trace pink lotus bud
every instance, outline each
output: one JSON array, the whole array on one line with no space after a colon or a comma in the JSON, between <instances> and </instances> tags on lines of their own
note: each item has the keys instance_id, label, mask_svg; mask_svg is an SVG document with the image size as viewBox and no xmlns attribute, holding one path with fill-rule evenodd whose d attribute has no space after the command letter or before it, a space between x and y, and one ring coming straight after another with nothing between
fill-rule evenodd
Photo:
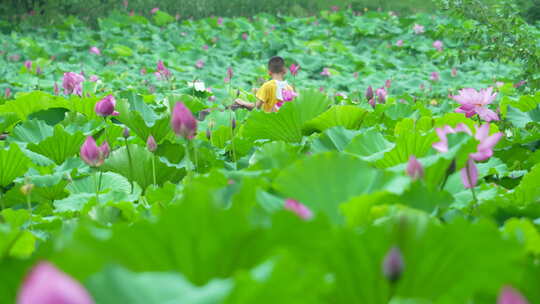
<instances>
[{"instance_id":1,"label":"pink lotus bud","mask_svg":"<svg viewBox=\"0 0 540 304\"><path fill-rule=\"evenodd\" d=\"M292 64L291 63L290 69L289 67L290 73L294 76L296 76L300 68L300 65Z\"/></svg>"},{"instance_id":2,"label":"pink lotus bud","mask_svg":"<svg viewBox=\"0 0 540 304\"><path fill-rule=\"evenodd\" d=\"M385 81L385 86L388 90L391 86L391 79L389 79Z\"/></svg>"},{"instance_id":3,"label":"pink lotus bud","mask_svg":"<svg viewBox=\"0 0 540 304\"><path fill-rule=\"evenodd\" d=\"M11 88L9 87L8 86L5 90L5 97L6 99L10 98L11 94Z\"/></svg>"},{"instance_id":4,"label":"pink lotus bud","mask_svg":"<svg viewBox=\"0 0 540 304\"><path fill-rule=\"evenodd\" d=\"M464 186L466 189L473 188L477 185L478 177L478 171L476 166L473 160L469 159L466 166L460 171L461 175L462 182Z\"/></svg>"},{"instance_id":5,"label":"pink lotus bud","mask_svg":"<svg viewBox=\"0 0 540 304\"><path fill-rule=\"evenodd\" d=\"M181 102L177 102L173 110L171 121L171 124L174 131L178 136L182 136L187 139L193 139L196 133L197 127L197 122L190 110Z\"/></svg>"},{"instance_id":6,"label":"pink lotus bud","mask_svg":"<svg viewBox=\"0 0 540 304\"><path fill-rule=\"evenodd\" d=\"M339 11L339 6L335 6L335 5L331 7L331 10L335 12Z\"/></svg>"},{"instance_id":7,"label":"pink lotus bud","mask_svg":"<svg viewBox=\"0 0 540 304\"><path fill-rule=\"evenodd\" d=\"M322 85L319 89L320 92L324 92L324 90L325 90L323 86Z\"/></svg>"},{"instance_id":8,"label":"pink lotus bud","mask_svg":"<svg viewBox=\"0 0 540 304\"><path fill-rule=\"evenodd\" d=\"M443 42L439 40L437 40L433 43L433 47L437 49L437 51L441 52L443 49Z\"/></svg>"},{"instance_id":9,"label":"pink lotus bud","mask_svg":"<svg viewBox=\"0 0 540 304\"><path fill-rule=\"evenodd\" d=\"M293 199L286 199L284 208L294 213L302 219L307 220L311 219L313 217L313 213L312 212L308 207Z\"/></svg>"},{"instance_id":10,"label":"pink lotus bud","mask_svg":"<svg viewBox=\"0 0 540 304\"><path fill-rule=\"evenodd\" d=\"M201 69L203 68L205 64L203 60L198 60L195 65L197 68Z\"/></svg>"},{"instance_id":11,"label":"pink lotus bud","mask_svg":"<svg viewBox=\"0 0 540 304\"><path fill-rule=\"evenodd\" d=\"M35 265L25 278L17 296L17 304L48 304L46 303L64 304L70 303L77 304L93 304L94 302L89 294L81 284L65 273L58 269L51 263L42 261Z\"/></svg>"},{"instance_id":12,"label":"pink lotus bud","mask_svg":"<svg viewBox=\"0 0 540 304\"><path fill-rule=\"evenodd\" d=\"M403 40L399 40L396 42L396 46L401 47L403 46L404 42Z\"/></svg>"},{"instance_id":13,"label":"pink lotus bud","mask_svg":"<svg viewBox=\"0 0 540 304\"><path fill-rule=\"evenodd\" d=\"M89 52L97 55L101 55L101 53L100 49L95 46L92 46L89 51Z\"/></svg>"},{"instance_id":14,"label":"pink lotus bud","mask_svg":"<svg viewBox=\"0 0 540 304\"><path fill-rule=\"evenodd\" d=\"M220 16L217 20L217 24L221 26L223 23L223 18L221 17Z\"/></svg>"},{"instance_id":15,"label":"pink lotus bud","mask_svg":"<svg viewBox=\"0 0 540 304\"><path fill-rule=\"evenodd\" d=\"M329 77L331 74L329 69L325 67L324 69L323 67L323 71L319 74L321 75Z\"/></svg>"},{"instance_id":16,"label":"pink lotus bud","mask_svg":"<svg viewBox=\"0 0 540 304\"><path fill-rule=\"evenodd\" d=\"M232 79L234 75L232 67L228 67L230 68L227 68L227 78L230 80L228 81L232 80Z\"/></svg>"},{"instance_id":17,"label":"pink lotus bud","mask_svg":"<svg viewBox=\"0 0 540 304\"><path fill-rule=\"evenodd\" d=\"M416 180L422 178L424 174L424 170L421 164L416 158L414 155L411 155L408 162L406 170L407 175L413 179L414 180Z\"/></svg>"},{"instance_id":18,"label":"pink lotus bud","mask_svg":"<svg viewBox=\"0 0 540 304\"><path fill-rule=\"evenodd\" d=\"M86 81L83 75L72 72L66 72L68 73L64 73L63 80L63 82L64 94L68 95L71 94L75 94L81 96L82 96L82 82Z\"/></svg>"},{"instance_id":19,"label":"pink lotus bud","mask_svg":"<svg viewBox=\"0 0 540 304\"><path fill-rule=\"evenodd\" d=\"M509 286L504 286L501 291L498 298L497 303L498 304L527 304L529 303L523 296L520 292L513 288Z\"/></svg>"},{"instance_id":20,"label":"pink lotus bud","mask_svg":"<svg viewBox=\"0 0 540 304\"><path fill-rule=\"evenodd\" d=\"M146 145L148 150L153 153L154 152L155 152L157 148L157 144L153 136L151 135L149 135L147 139Z\"/></svg>"},{"instance_id":21,"label":"pink lotus bud","mask_svg":"<svg viewBox=\"0 0 540 304\"><path fill-rule=\"evenodd\" d=\"M98 147L95 141L92 136L88 136L87 138L81 147L80 151L80 155L83 160L87 164L92 167L98 167L102 165L104 161L104 159L108 156L109 152L108 144L105 142L102 146Z\"/></svg>"},{"instance_id":22,"label":"pink lotus bud","mask_svg":"<svg viewBox=\"0 0 540 304\"><path fill-rule=\"evenodd\" d=\"M374 109L376 104L375 98L371 98L368 102Z\"/></svg>"},{"instance_id":23,"label":"pink lotus bud","mask_svg":"<svg viewBox=\"0 0 540 304\"><path fill-rule=\"evenodd\" d=\"M130 132L129 128L125 127L123 130L122 136L126 139L130 137Z\"/></svg>"},{"instance_id":24,"label":"pink lotus bud","mask_svg":"<svg viewBox=\"0 0 540 304\"><path fill-rule=\"evenodd\" d=\"M141 68L140 73L141 75L145 75L147 72L146 68Z\"/></svg>"},{"instance_id":25,"label":"pink lotus bud","mask_svg":"<svg viewBox=\"0 0 540 304\"><path fill-rule=\"evenodd\" d=\"M377 98L379 103L384 103L386 102L387 92L385 88L383 87L377 89L375 95L376 93Z\"/></svg>"},{"instance_id":26,"label":"pink lotus bud","mask_svg":"<svg viewBox=\"0 0 540 304\"><path fill-rule=\"evenodd\" d=\"M452 68L451 72L451 76L454 77L458 76L457 75L457 71L458 72L456 68L454 68L456 67Z\"/></svg>"},{"instance_id":27,"label":"pink lotus bud","mask_svg":"<svg viewBox=\"0 0 540 304\"><path fill-rule=\"evenodd\" d=\"M100 116L104 117L112 115L115 116L119 113L115 111L115 107L116 101L113 95L108 95L97 103L96 103L95 107L95 111L98 116Z\"/></svg>"},{"instance_id":28,"label":"pink lotus bud","mask_svg":"<svg viewBox=\"0 0 540 304\"><path fill-rule=\"evenodd\" d=\"M242 39L245 40L249 39L248 38L248 34L247 33L243 33L242 35Z\"/></svg>"},{"instance_id":29,"label":"pink lotus bud","mask_svg":"<svg viewBox=\"0 0 540 304\"><path fill-rule=\"evenodd\" d=\"M383 273L387 279L391 282L397 281L400 277L403 271L404 267L404 260L401 251L396 245L395 247L391 248L384 258L382 267L383 269Z\"/></svg>"},{"instance_id":30,"label":"pink lotus bud","mask_svg":"<svg viewBox=\"0 0 540 304\"><path fill-rule=\"evenodd\" d=\"M32 61L28 60L24 62L24 65L29 72L32 68Z\"/></svg>"},{"instance_id":31,"label":"pink lotus bud","mask_svg":"<svg viewBox=\"0 0 540 304\"><path fill-rule=\"evenodd\" d=\"M159 9L160 8L156 7L152 9L151 9L150 13L153 14L155 14Z\"/></svg>"},{"instance_id":32,"label":"pink lotus bud","mask_svg":"<svg viewBox=\"0 0 540 304\"><path fill-rule=\"evenodd\" d=\"M438 72L432 72L430 77L430 81L431 80L435 82L439 81L440 80L440 76Z\"/></svg>"},{"instance_id":33,"label":"pink lotus bud","mask_svg":"<svg viewBox=\"0 0 540 304\"><path fill-rule=\"evenodd\" d=\"M415 34L421 34L425 32L425 30L424 26L417 24L416 23L413 27L413 32L414 30Z\"/></svg>"},{"instance_id":34,"label":"pink lotus bud","mask_svg":"<svg viewBox=\"0 0 540 304\"><path fill-rule=\"evenodd\" d=\"M373 100L374 94L372 86L368 86L368 87L365 94L366 99L367 99L369 102L372 98Z\"/></svg>"},{"instance_id":35,"label":"pink lotus bud","mask_svg":"<svg viewBox=\"0 0 540 304\"><path fill-rule=\"evenodd\" d=\"M209 48L209 46L207 45L203 45L202 49L203 47L203 50L208 50Z\"/></svg>"}]
</instances>

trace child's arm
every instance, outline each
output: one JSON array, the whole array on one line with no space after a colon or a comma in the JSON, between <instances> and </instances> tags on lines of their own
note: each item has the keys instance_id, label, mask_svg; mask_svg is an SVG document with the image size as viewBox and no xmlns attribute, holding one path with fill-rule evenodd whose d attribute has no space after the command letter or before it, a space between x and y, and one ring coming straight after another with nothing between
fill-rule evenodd
<instances>
[{"instance_id":1,"label":"child's arm","mask_svg":"<svg viewBox=\"0 0 540 304\"><path fill-rule=\"evenodd\" d=\"M244 107L250 110L254 109L255 108L260 108L262 104L262 101L258 99L256 103L251 103L240 99L236 99L235 102L235 103Z\"/></svg>"}]
</instances>

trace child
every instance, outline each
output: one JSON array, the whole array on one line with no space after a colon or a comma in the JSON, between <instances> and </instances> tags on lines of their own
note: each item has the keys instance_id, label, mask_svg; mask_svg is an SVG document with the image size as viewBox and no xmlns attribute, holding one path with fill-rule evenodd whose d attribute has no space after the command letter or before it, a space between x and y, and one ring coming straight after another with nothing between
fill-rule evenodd
<instances>
[{"instance_id":1,"label":"child","mask_svg":"<svg viewBox=\"0 0 540 304\"><path fill-rule=\"evenodd\" d=\"M269 75L271 76L272 80L266 82L258 89L256 95L258 101L254 104L239 99L235 99L235 103L249 109L257 108L261 108L266 112L276 112L284 100L283 95L283 90L291 91L295 90L284 79L285 74L286 76L287 71L283 57L276 56L269 59L268 65Z\"/></svg>"}]
</instances>

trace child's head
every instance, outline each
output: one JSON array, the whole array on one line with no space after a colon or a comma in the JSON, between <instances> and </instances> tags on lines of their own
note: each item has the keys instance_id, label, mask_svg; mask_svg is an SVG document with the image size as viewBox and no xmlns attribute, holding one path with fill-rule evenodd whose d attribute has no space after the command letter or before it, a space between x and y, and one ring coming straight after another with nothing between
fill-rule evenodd
<instances>
[{"instance_id":1,"label":"child's head","mask_svg":"<svg viewBox=\"0 0 540 304\"><path fill-rule=\"evenodd\" d=\"M284 60L283 58L278 56L275 56L269 59L268 66L269 74L272 75L282 75L286 74L287 69L286 69Z\"/></svg>"}]
</instances>

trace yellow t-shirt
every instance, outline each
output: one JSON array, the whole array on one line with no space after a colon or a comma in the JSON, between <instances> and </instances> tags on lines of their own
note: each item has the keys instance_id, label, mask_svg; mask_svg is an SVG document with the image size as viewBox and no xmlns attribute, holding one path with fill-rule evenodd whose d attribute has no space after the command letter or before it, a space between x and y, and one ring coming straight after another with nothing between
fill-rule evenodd
<instances>
[{"instance_id":1,"label":"yellow t-shirt","mask_svg":"<svg viewBox=\"0 0 540 304\"><path fill-rule=\"evenodd\" d=\"M277 84L275 80L271 80L264 83L259 89L256 94L256 96L262 103L262 109L266 112L270 112L275 111L275 104L279 101L276 95L277 88ZM288 90L294 90L289 84L284 88Z\"/></svg>"}]
</instances>

